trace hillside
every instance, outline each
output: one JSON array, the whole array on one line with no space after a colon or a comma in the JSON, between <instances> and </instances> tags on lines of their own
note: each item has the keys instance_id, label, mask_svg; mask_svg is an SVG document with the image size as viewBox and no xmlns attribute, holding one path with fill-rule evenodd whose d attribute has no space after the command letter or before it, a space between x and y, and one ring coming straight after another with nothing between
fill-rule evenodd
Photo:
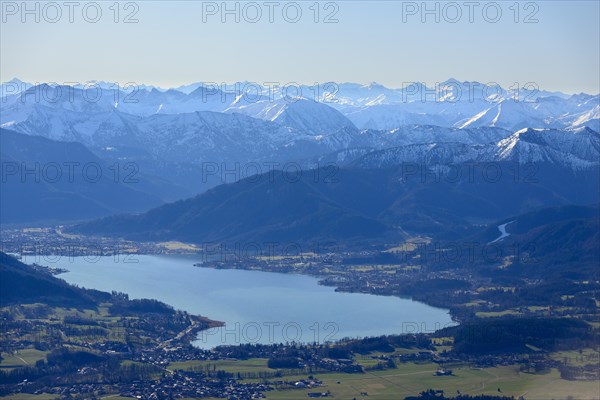
<instances>
[{"instance_id":1,"label":"hillside","mask_svg":"<svg viewBox=\"0 0 600 400\"><path fill-rule=\"evenodd\" d=\"M163 203L162 197L169 201L182 196L187 192L167 182L144 174L135 163L108 163L99 158L83 145L76 142L59 142L39 136L26 135L0 128L0 160L2 167L1 218L1 223L15 223L33 221L65 221L97 217L120 212L136 212L143 211Z\"/></svg>"},{"instance_id":2,"label":"hillside","mask_svg":"<svg viewBox=\"0 0 600 400\"><path fill-rule=\"evenodd\" d=\"M113 216L75 226L73 231L95 235L122 236L128 238L150 240L178 240L199 243L203 242L276 241L282 242L335 240L348 242L364 240L374 241L397 240L403 238L406 231L423 234L447 234L478 221L490 222L545 206L592 203L598 200L598 193L589 182L594 179L594 172L574 174L545 168L534 183L517 183L509 173L492 182L480 176L472 179L467 173L459 181L424 179L420 176L430 177L431 171L411 171L410 175L402 166L383 169L342 169L334 171L320 169L305 171L299 176L287 176L280 171L259 175L231 184L221 185L197 197L161 206L143 214ZM514 165L507 164L500 167L507 171Z\"/></svg>"},{"instance_id":3,"label":"hillside","mask_svg":"<svg viewBox=\"0 0 600 400\"><path fill-rule=\"evenodd\" d=\"M49 274L40 272L29 266L4 253L0 252L0 294L0 307L16 304L42 303L54 306L85 307L93 307L100 301L110 298L110 294L92 290L82 289L71 285Z\"/></svg>"},{"instance_id":4,"label":"hillside","mask_svg":"<svg viewBox=\"0 0 600 400\"><path fill-rule=\"evenodd\" d=\"M600 242L600 211L599 204L587 206L566 206L545 208L499 221L481 233L468 239L493 247L510 257L502 266L498 262L486 263L485 268L489 268L489 273L496 276L519 277L531 279L538 278L551 279L593 279L598 276L598 261L600 257L600 250L598 246ZM499 236L497 225L507 224L505 229L508 235L501 240L495 241Z\"/></svg>"}]
</instances>

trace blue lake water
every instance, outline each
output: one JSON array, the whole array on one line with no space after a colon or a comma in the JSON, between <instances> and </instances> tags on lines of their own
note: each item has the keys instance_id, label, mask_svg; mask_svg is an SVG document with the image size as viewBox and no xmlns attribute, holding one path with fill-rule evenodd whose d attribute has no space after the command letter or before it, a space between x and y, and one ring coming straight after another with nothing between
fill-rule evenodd
<instances>
[{"instance_id":1,"label":"blue lake water","mask_svg":"<svg viewBox=\"0 0 600 400\"><path fill-rule=\"evenodd\" d=\"M347 337L359 337L431 331L453 324L447 310L435 308L412 300L389 296L335 292L334 288L319 285L317 278L302 275L240 270L219 270L192 266L200 259L190 256L173 256L137 255L133 256L105 257L92 260L80 256L62 260L53 264L70 271L59 276L66 281L84 287L107 291L115 290L127 293L132 298L155 298L184 311L225 322L225 327L212 329L201 334L194 344L202 348L211 348L219 344L331 341Z\"/></svg>"}]
</instances>

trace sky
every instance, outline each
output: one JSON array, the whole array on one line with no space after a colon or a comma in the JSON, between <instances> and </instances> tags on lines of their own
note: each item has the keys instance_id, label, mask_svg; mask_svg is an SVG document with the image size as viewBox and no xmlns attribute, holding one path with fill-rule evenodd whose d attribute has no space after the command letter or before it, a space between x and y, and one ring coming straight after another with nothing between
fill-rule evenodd
<instances>
[{"instance_id":1,"label":"sky","mask_svg":"<svg viewBox=\"0 0 600 400\"><path fill-rule=\"evenodd\" d=\"M4 82L16 77L29 82L53 82L62 83L104 80L123 85L128 82L173 87L199 81L220 83L241 81L314 84L332 81L365 83L377 82L389 87L402 87L404 83L418 81L431 85L452 78L486 83L495 82L507 87L533 82L543 89L571 93L600 93L600 1L469 2L341 1L258 1L254 2L152 1L123 2L105 1L78 1L72 9L61 2L27 2L25 11L22 1L1 1L0 8L0 80Z\"/></svg>"}]
</instances>

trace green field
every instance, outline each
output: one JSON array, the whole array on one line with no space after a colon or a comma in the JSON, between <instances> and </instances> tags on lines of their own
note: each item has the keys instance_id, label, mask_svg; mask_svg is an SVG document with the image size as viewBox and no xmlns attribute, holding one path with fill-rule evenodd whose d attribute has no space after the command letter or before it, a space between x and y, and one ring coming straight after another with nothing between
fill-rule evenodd
<instances>
[{"instance_id":1,"label":"green field","mask_svg":"<svg viewBox=\"0 0 600 400\"><path fill-rule=\"evenodd\" d=\"M168 368L170 370L189 370L195 368L199 368L203 369L208 368L217 370L221 370L233 373L257 372L274 372L274 370L267 367L267 359L261 358L253 358L246 360L238 360L234 359L228 360L217 360L213 361L209 360L202 360L171 363Z\"/></svg>"},{"instance_id":2,"label":"green field","mask_svg":"<svg viewBox=\"0 0 600 400\"><path fill-rule=\"evenodd\" d=\"M51 400L56 399L57 395L45 394L36 395L30 394L12 394L14 395L0 397L1 398L5 399L18 400Z\"/></svg>"},{"instance_id":3,"label":"green field","mask_svg":"<svg viewBox=\"0 0 600 400\"><path fill-rule=\"evenodd\" d=\"M28 365L34 365L38 360L45 359L47 352L34 349L23 349L11 354L7 353L0 353L3 359L0 363L0 368L5 369L9 369L27 366Z\"/></svg>"},{"instance_id":4,"label":"green field","mask_svg":"<svg viewBox=\"0 0 600 400\"><path fill-rule=\"evenodd\" d=\"M454 376L441 377L433 376L439 364L431 363L398 363L397 368L380 371L370 371L363 374L328 373L316 373L312 375L324 382L324 387L302 390L281 390L267 393L267 399L277 400L282 399L305 399L308 392L330 391L334 398L343 399L364 399L379 400L402 399L406 396L417 394L421 391L429 388L444 390L447 395L455 395L460 393L475 395L480 394L522 396L529 400L568 399L600 399L600 386L598 382L579 382L563 380L555 369L546 374L533 374L521 373L518 366L507 366L483 369L477 369L466 366L453 367ZM187 369L194 367L216 366L216 370L223 370L234 373L243 372L275 371L268 368L266 359L255 358L247 360L193 361L170 364L169 369ZM365 356L357 355L357 361L366 366L376 365L378 361L371 358L373 354ZM283 369L284 375L281 379L289 381L305 379L307 375L288 376ZM557 354L558 357L579 355L579 353ZM365 391L369 396L360 396ZM591 354L591 349L583 354Z\"/></svg>"},{"instance_id":5,"label":"green field","mask_svg":"<svg viewBox=\"0 0 600 400\"><path fill-rule=\"evenodd\" d=\"M598 382L574 382L562 380L556 370L544 375L520 374L517 366L482 369L472 369L468 368L454 369L455 376L441 377L433 376L438 364L410 364L399 364L397 369L360 374L314 374L326 385L315 389L268 392L267 399L275 400L284 399L300 399L307 398L306 393L329 390L335 399L362 399L380 400L401 399L409 395L414 395L428 388L444 390L446 395L456 395L459 389L461 393L474 395L479 394L523 396L529 400L566 399L570 397L579 400L600 398L600 388ZM361 396L361 392L366 392L369 396ZM499 387L503 393L498 392Z\"/></svg>"},{"instance_id":6,"label":"green field","mask_svg":"<svg viewBox=\"0 0 600 400\"><path fill-rule=\"evenodd\" d=\"M583 366L587 364L596 364L600 369L600 352L595 349L591 349L583 349L580 351L567 351L557 352L550 354L551 358L562 362L572 366Z\"/></svg>"}]
</instances>

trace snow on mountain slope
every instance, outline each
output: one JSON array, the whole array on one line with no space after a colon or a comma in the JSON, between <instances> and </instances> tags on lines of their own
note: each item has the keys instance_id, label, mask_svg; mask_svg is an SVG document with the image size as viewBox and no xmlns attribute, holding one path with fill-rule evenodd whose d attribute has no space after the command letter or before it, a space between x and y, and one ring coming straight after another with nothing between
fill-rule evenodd
<instances>
[{"instance_id":1,"label":"snow on mountain slope","mask_svg":"<svg viewBox=\"0 0 600 400\"><path fill-rule=\"evenodd\" d=\"M545 128L566 128L580 126L592 121L598 117L599 101L598 96L586 96L572 96L566 99L555 96L537 99L536 101L517 101L510 99L506 99L486 109L469 119L455 125L461 128L488 126L494 126L512 130L517 130L530 127L538 129Z\"/></svg>"},{"instance_id":2,"label":"snow on mountain slope","mask_svg":"<svg viewBox=\"0 0 600 400\"><path fill-rule=\"evenodd\" d=\"M500 127L511 130L516 130L528 127L533 127L540 128L548 126L548 113L535 113L534 103L517 102L513 100L504 100L499 103L481 112L465 122L458 125L461 128L468 128L488 126Z\"/></svg>"},{"instance_id":3,"label":"snow on mountain slope","mask_svg":"<svg viewBox=\"0 0 600 400\"><path fill-rule=\"evenodd\" d=\"M588 127L596 131L600 131L600 105L598 105L592 109L588 111L583 112L579 114L575 114L569 119L573 122L570 123L573 128L582 127Z\"/></svg>"},{"instance_id":4,"label":"snow on mountain slope","mask_svg":"<svg viewBox=\"0 0 600 400\"><path fill-rule=\"evenodd\" d=\"M347 127L354 128L353 123L338 111L322 103L320 103L310 100L301 98L291 101L284 99L280 99L276 101L263 100L256 103L229 108L225 112L237 112L257 118L278 123L278 124L316 135L330 134Z\"/></svg>"},{"instance_id":5,"label":"snow on mountain slope","mask_svg":"<svg viewBox=\"0 0 600 400\"><path fill-rule=\"evenodd\" d=\"M432 102L414 90L426 88L422 83L410 89L390 89L378 84L363 85L344 83L333 89L328 85L302 86L303 93L313 91L324 103L302 98L292 101L284 98L280 88L271 99L267 90L259 87L259 95L252 96L239 91L241 83L219 90L214 86L196 84L186 89L187 93L148 87L137 90L120 91L114 90L102 91L100 97L93 97L96 91L65 86L39 85L1 99L0 126L61 141L78 141L95 150L110 147L134 149L134 153L175 162L277 160L309 160L352 149L380 150L405 146L413 147L395 151L403 157L415 157L419 154L436 159L453 158L470 158L473 146L478 146L479 160L540 160L578 168L593 163L598 151L597 130L600 118L600 99L598 95L579 94L571 96L541 92L530 97L536 101L514 101L511 91L500 89L492 99L476 92L465 96L465 92L478 83L449 80L440 84ZM352 153L346 153L344 160L352 158Z\"/></svg>"},{"instance_id":6,"label":"snow on mountain slope","mask_svg":"<svg viewBox=\"0 0 600 400\"><path fill-rule=\"evenodd\" d=\"M346 110L346 117L352 121L356 126L362 129L366 129L389 130L408 125L427 125L452 126L447 120L441 116L433 114L419 113L409 112L403 107L396 105L373 105L375 106L363 107L352 111Z\"/></svg>"},{"instance_id":7,"label":"snow on mountain slope","mask_svg":"<svg viewBox=\"0 0 600 400\"><path fill-rule=\"evenodd\" d=\"M496 151L486 156L490 159L516 161L523 163L545 162L567 166L576 169L587 168L600 164L600 134L588 128L568 131L551 129L545 130L538 130L529 128L518 131L509 137L500 141L496 145Z\"/></svg>"},{"instance_id":8,"label":"snow on mountain slope","mask_svg":"<svg viewBox=\"0 0 600 400\"><path fill-rule=\"evenodd\" d=\"M123 88L103 82L93 82L99 89L80 85L73 87L42 84L30 87L25 92L4 94L2 98L2 124L16 123L26 118L35 104L72 111L99 112L114 108L129 114L143 116L188 113L199 111L238 112L257 118L272 121L316 134L327 134L348 124L343 115L360 129L392 130L405 125L436 125L448 127L474 127L491 126L514 130L525 128L565 128L583 126L598 128L600 100L598 95L580 94L569 96L559 93L521 88L517 91L478 83L451 79L431 87L421 83L406 84L402 89L390 89L378 84L330 83L294 86L291 92L284 86L269 87L247 82L219 86L199 83L176 89L160 89L145 85ZM3 88L17 84L27 88L27 83L14 80L3 84ZM294 102L289 100L290 95L303 97L300 101ZM340 110L343 116L337 114L330 109Z\"/></svg>"},{"instance_id":9,"label":"snow on mountain slope","mask_svg":"<svg viewBox=\"0 0 600 400\"><path fill-rule=\"evenodd\" d=\"M284 126L276 122L262 120L237 113L228 114L206 111L181 114L155 114L145 117L128 114L115 109L102 112L88 113L65 110L38 105L34 105L24 120L9 124L13 130L33 135L40 135L55 140L80 142L95 150L108 147L139 149L159 160L196 163L207 161L220 163L230 161L241 162L266 159L279 160L299 159L334 151L351 144L358 131L351 126L330 134L319 135Z\"/></svg>"},{"instance_id":10,"label":"snow on mountain slope","mask_svg":"<svg viewBox=\"0 0 600 400\"><path fill-rule=\"evenodd\" d=\"M404 95L402 89L390 89L374 82L369 84L364 85L353 83L331 83L320 85L316 85L307 89L312 93L319 93L319 101L327 101L330 106L339 109L343 109L347 107L375 106L385 104L395 104L404 101Z\"/></svg>"},{"instance_id":11,"label":"snow on mountain slope","mask_svg":"<svg viewBox=\"0 0 600 400\"><path fill-rule=\"evenodd\" d=\"M37 106L28 119L13 125L13 129L23 133L39 134L52 139L64 141L77 141L92 147L117 147L122 146L142 148L159 159L178 161L201 161L208 156L213 161L218 161L217 155L229 159L248 160L241 153L258 155L261 151L266 153L277 145L281 145L299 135L294 136L288 128L238 114L233 115L209 112L200 112L185 114L155 114L149 117L141 117L123 113L117 110L92 114L78 113Z\"/></svg>"},{"instance_id":12,"label":"snow on mountain slope","mask_svg":"<svg viewBox=\"0 0 600 400\"><path fill-rule=\"evenodd\" d=\"M447 142L443 143L413 144L378 151L367 154L351 164L355 167L364 168L385 168L398 165L404 163L413 163L431 165L446 165L477 160L483 145L471 145L460 143L454 143Z\"/></svg>"},{"instance_id":13,"label":"snow on mountain slope","mask_svg":"<svg viewBox=\"0 0 600 400\"><path fill-rule=\"evenodd\" d=\"M576 130L559 130L551 129L545 130L523 129L495 143L481 144L470 144L454 142L440 142L412 144L371 152L358 159L353 165L366 168L376 168L387 167L400 164L404 162L421 163L429 165L444 165L468 162L489 162L508 161L522 164L529 163L548 163L569 168L573 170L596 168L600 165L600 134L588 128L584 128Z\"/></svg>"},{"instance_id":14,"label":"snow on mountain slope","mask_svg":"<svg viewBox=\"0 0 600 400\"><path fill-rule=\"evenodd\" d=\"M478 144L494 143L504 138L509 136L511 132L501 128L487 127L472 129L465 129L451 128L429 125L412 125L388 131L380 132L373 141L378 148L393 147L405 145L453 142L471 145Z\"/></svg>"},{"instance_id":15,"label":"snow on mountain slope","mask_svg":"<svg viewBox=\"0 0 600 400\"><path fill-rule=\"evenodd\" d=\"M174 90L140 89L125 91L114 88L89 87L83 88L68 86L54 86L44 84L31 87L18 94L5 97L0 105L2 109L2 124L11 122L16 123L23 119L37 106L42 106L70 111L93 113L103 112L115 109L132 115L147 116L159 113L164 114L171 114L188 113L198 111L223 111L235 100L236 96L232 94L222 92L217 89L201 87L188 94Z\"/></svg>"}]
</instances>

